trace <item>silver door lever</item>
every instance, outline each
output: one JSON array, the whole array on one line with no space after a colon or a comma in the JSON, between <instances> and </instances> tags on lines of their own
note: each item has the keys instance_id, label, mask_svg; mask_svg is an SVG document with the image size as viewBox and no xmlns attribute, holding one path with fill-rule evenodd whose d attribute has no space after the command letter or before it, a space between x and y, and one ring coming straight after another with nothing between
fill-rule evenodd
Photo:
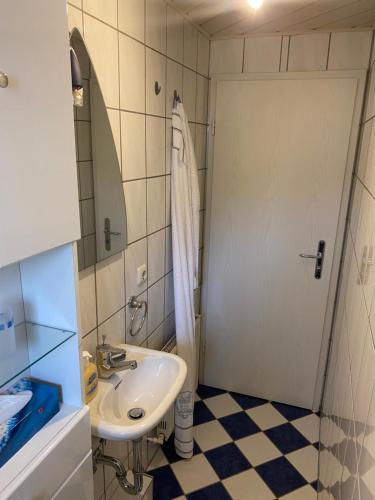
<instances>
[{"instance_id":1,"label":"silver door lever","mask_svg":"<svg viewBox=\"0 0 375 500\"><path fill-rule=\"evenodd\" d=\"M317 259L321 259L323 256L322 252L318 252L316 255L306 254L302 253L298 255L302 258Z\"/></svg>"}]
</instances>

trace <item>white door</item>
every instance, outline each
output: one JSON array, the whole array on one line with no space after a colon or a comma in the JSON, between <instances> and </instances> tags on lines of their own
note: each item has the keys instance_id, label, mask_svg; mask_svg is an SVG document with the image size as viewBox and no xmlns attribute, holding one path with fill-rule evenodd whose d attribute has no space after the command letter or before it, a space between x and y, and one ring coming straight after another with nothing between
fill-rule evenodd
<instances>
[{"instance_id":1,"label":"white door","mask_svg":"<svg viewBox=\"0 0 375 500\"><path fill-rule=\"evenodd\" d=\"M312 409L334 252L358 82L357 78L323 77L294 77L264 80L218 81L216 86L215 131L213 150L210 222L207 266L205 383L230 390ZM301 253L316 254L320 240L326 242L321 278L314 277L317 260L299 257Z\"/></svg>"}]
</instances>

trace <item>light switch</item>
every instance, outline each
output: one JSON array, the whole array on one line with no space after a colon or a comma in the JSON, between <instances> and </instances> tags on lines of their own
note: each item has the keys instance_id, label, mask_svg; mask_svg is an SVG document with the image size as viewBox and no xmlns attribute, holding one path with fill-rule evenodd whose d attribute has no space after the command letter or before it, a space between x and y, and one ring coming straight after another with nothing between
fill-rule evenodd
<instances>
[{"instance_id":1,"label":"light switch","mask_svg":"<svg viewBox=\"0 0 375 500\"><path fill-rule=\"evenodd\" d=\"M138 285L142 285L147 279L147 267L145 263L137 268L137 283Z\"/></svg>"}]
</instances>

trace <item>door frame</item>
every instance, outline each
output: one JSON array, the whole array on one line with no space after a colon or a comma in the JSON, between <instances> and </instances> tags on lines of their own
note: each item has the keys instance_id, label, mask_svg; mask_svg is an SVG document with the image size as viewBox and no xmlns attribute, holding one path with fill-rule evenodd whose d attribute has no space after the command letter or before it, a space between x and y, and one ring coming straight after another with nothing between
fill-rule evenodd
<instances>
[{"instance_id":1,"label":"door frame","mask_svg":"<svg viewBox=\"0 0 375 500\"><path fill-rule=\"evenodd\" d=\"M335 308L335 301L348 211L350 199L353 172L355 168L355 163L361 117L365 93L367 70L338 70L332 71L265 73L217 74L211 75L209 94L209 123L207 141L207 155L206 206L204 238L202 284L202 320L201 345L199 377L204 384L204 372L206 337L206 330L208 283L208 274L210 250L210 239L211 235L210 226L212 203L212 187L214 163L216 105L217 84L222 81L299 80L342 78L353 79L357 80L357 89L352 120L342 193L333 256L332 270L329 283L328 296L323 329L318 366L318 371L315 383L313 409L319 410L321 402L330 340Z\"/></svg>"}]
</instances>

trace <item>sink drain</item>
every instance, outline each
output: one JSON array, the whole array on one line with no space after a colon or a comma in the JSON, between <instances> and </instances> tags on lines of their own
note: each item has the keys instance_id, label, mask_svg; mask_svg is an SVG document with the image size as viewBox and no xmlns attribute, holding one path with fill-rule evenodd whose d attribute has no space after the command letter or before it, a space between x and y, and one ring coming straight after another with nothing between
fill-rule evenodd
<instances>
[{"instance_id":1,"label":"sink drain","mask_svg":"<svg viewBox=\"0 0 375 500\"><path fill-rule=\"evenodd\" d=\"M142 418L145 414L145 411L141 408L133 408L128 411L128 417L133 420L137 420Z\"/></svg>"}]
</instances>

